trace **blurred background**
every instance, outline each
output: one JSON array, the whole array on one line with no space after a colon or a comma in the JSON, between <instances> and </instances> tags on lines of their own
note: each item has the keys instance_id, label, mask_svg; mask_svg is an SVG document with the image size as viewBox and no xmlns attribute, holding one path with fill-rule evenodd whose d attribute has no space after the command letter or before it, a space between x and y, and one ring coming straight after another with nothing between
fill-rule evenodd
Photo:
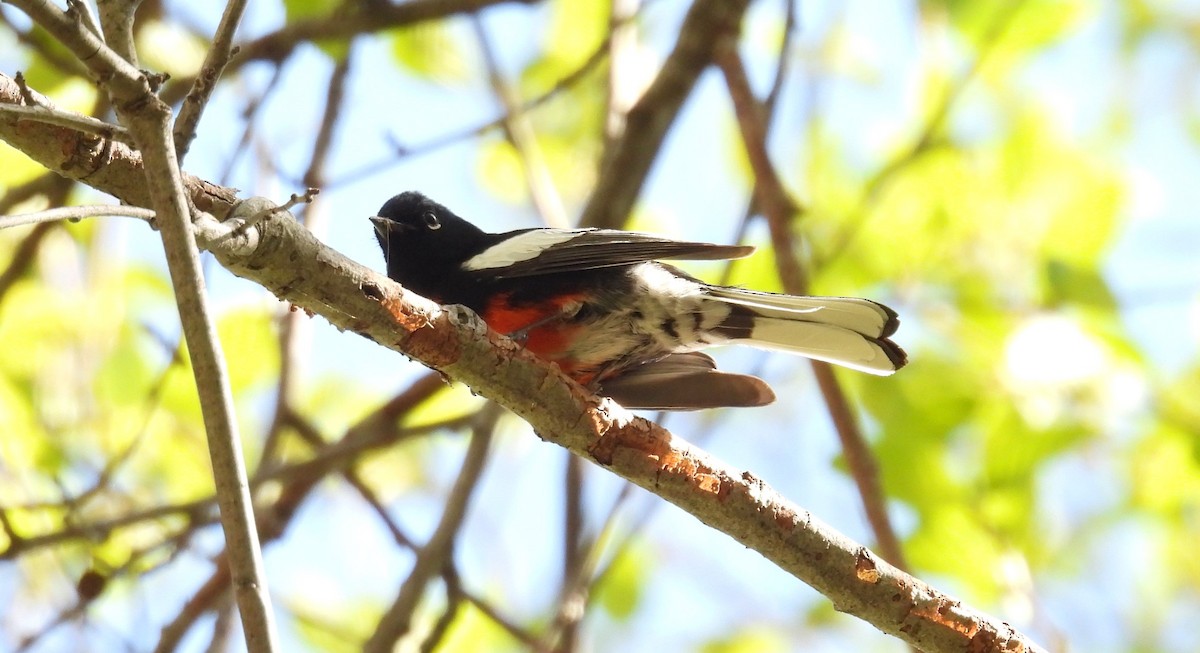
<instances>
[{"instance_id":1,"label":"blurred background","mask_svg":"<svg viewBox=\"0 0 1200 653\"><path fill-rule=\"evenodd\" d=\"M777 253L765 220L748 207L755 182L725 79L714 66L704 71L663 144L626 228L723 243L739 240L761 246L757 256L732 265L688 265L695 275L763 290L781 290L775 256L800 261L814 293L867 296L899 310L910 366L889 379L837 371L877 465L887 510L911 573L1024 631L1052 651L1185 653L1200 650L1200 339L1200 3L1186 0L933 0L891 3L760 0L749 5L739 47L755 95L770 98L768 154L799 210L788 225L795 247ZM345 16L375 8L352 0L251 2L238 37L244 51L219 84L184 166L190 174L280 202L311 185L322 193L296 212L325 243L378 270L383 263L367 219L393 193L419 189L487 230L575 224L597 180L604 149L677 42L689 3L676 0L559 0L493 3L474 14L431 10L431 20L351 23ZM222 549L202 426L157 234L138 221L108 218L0 231L0 650L154 650L174 624L183 637L166 651L242 650L228 597L205 597L209 609L188 617ZM453 565L425 592L403 651L904 651L904 644L834 610L826 598L691 516L537 438L522 421L504 415L454 547ZM263 550L286 651L357 651L412 568L414 552L440 520L483 400L433 380L420 365L288 307L208 260L209 280L259 503L274 506L303 478L308 485ZM869 547L878 540L809 364L787 355L718 350L721 367L762 375L780 398L771 407L650 417L736 467L751 471L821 520ZM53 40L10 6L0 7L0 67L65 108L109 118L111 109ZM143 0L136 28L142 67L172 74L163 97L181 100L220 18L214 7L168 0ZM59 178L0 143L0 206L5 214L112 199ZM308 479L301 464L350 435L394 397L416 397L373 435L379 443Z\"/></svg>"}]
</instances>

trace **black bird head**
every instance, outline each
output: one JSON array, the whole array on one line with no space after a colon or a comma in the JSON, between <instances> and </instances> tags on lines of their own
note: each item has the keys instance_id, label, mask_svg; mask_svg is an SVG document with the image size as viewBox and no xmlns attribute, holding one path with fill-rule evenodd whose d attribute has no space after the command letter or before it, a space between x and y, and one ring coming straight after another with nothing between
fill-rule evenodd
<instances>
[{"instance_id":1,"label":"black bird head","mask_svg":"<svg viewBox=\"0 0 1200 653\"><path fill-rule=\"evenodd\" d=\"M487 243L487 234L440 204L415 191L407 191L391 198L382 206L378 214L370 217L376 237L385 257L388 276L413 291L434 299L438 299L434 290L442 279L456 276L457 267L472 254L484 248Z\"/></svg>"}]
</instances>

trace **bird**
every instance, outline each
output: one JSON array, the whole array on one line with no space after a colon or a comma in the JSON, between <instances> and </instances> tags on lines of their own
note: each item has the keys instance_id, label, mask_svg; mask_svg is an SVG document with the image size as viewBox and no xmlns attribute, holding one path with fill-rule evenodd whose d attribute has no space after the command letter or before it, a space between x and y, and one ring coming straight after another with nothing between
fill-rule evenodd
<instances>
[{"instance_id":1,"label":"bird","mask_svg":"<svg viewBox=\"0 0 1200 653\"><path fill-rule=\"evenodd\" d=\"M755 247L681 241L639 232L592 228L569 229L531 228L490 234L418 191L406 191L388 199L370 220L385 259L387 276L407 289L443 305L463 305L477 313L492 330L509 336L583 385L631 409L672 410L763 406L776 399L770 385L755 376L720 371L703 349L730 343L793 353L875 375L890 375L907 363L906 352L890 339L900 323L896 312L883 304L860 298L787 295L705 283L662 260L726 260L750 256Z\"/></svg>"}]
</instances>

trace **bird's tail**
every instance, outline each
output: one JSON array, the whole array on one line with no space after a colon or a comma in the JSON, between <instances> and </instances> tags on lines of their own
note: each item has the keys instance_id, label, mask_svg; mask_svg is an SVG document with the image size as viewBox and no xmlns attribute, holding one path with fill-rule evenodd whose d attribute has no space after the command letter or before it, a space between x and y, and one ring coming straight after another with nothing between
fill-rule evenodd
<instances>
[{"instance_id":1,"label":"bird's tail","mask_svg":"<svg viewBox=\"0 0 1200 653\"><path fill-rule=\"evenodd\" d=\"M890 375L907 363L906 353L888 338L898 327L898 316L890 308L869 300L856 298L794 296L759 292L727 287L710 287L708 296L730 307L729 315L716 330L725 337L763 348L785 351L877 375Z\"/></svg>"}]
</instances>

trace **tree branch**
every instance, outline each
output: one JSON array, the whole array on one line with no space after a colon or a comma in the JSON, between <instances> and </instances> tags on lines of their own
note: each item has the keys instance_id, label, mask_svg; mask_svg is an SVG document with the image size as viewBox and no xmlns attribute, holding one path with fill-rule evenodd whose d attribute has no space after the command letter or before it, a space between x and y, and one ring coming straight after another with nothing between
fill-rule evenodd
<instances>
[{"instance_id":1,"label":"tree branch","mask_svg":"<svg viewBox=\"0 0 1200 653\"><path fill-rule=\"evenodd\" d=\"M19 119L38 121L76 129L92 134L112 139L128 144L133 144L133 140L126 129L86 115L63 111L53 110L40 106L19 106L18 105L0 105L0 111L18 116Z\"/></svg>"},{"instance_id":2,"label":"tree branch","mask_svg":"<svg viewBox=\"0 0 1200 653\"><path fill-rule=\"evenodd\" d=\"M767 220L774 248L777 272L786 292L801 295L809 293L808 274L798 258L792 231L793 223L802 212L784 186L768 154L766 144L766 124L761 106L754 96L735 40L727 37L717 48L716 61L726 80L755 180L755 199ZM857 485L868 521L885 558L902 569L906 567L903 551L886 509L886 500L879 479L878 466L857 422L848 400L830 364L812 360L813 370L844 452L851 475Z\"/></svg>"},{"instance_id":3,"label":"tree branch","mask_svg":"<svg viewBox=\"0 0 1200 653\"><path fill-rule=\"evenodd\" d=\"M106 43L120 56L135 67L139 66L134 40L134 15L140 0L103 0L97 3L97 8L100 14L100 28ZM86 7L84 3L80 3L82 7Z\"/></svg>"},{"instance_id":4,"label":"tree branch","mask_svg":"<svg viewBox=\"0 0 1200 653\"><path fill-rule=\"evenodd\" d=\"M321 244L295 220L275 214L255 225L257 247L233 247L225 240L212 245L213 254L230 271L264 286L279 298L319 314L339 328L352 331L416 359L467 385L522 417L543 437L654 493L770 559L774 564L828 596L837 609L857 616L929 653L1039 652L1044 650L1008 625L964 605L887 563L788 501L748 471L734 469L652 423L633 416L609 400L598 398L512 341L489 331L476 315L455 307L441 308ZM22 131L0 117L0 136L59 174L79 173L59 167L72 153L64 153L54 145L65 138L62 127L27 123ZM109 163L90 176L87 182L132 204L147 204L145 184L132 184L123 178L141 176L140 160L117 143ZM255 198L235 205L233 192L191 177L183 178L195 204L219 217L247 218L270 205ZM16 85L0 74L0 102L14 102Z\"/></svg>"},{"instance_id":5,"label":"tree branch","mask_svg":"<svg viewBox=\"0 0 1200 653\"><path fill-rule=\"evenodd\" d=\"M464 519L468 502L478 484L496 424L501 412L496 404L489 404L479 413L461 469L447 500L442 516L433 534L418 554L413 568L402 585L396 599L382 617L376 630L363 646L364 653L390 653L399 639L411 629L412 618L427 584L439 574L450 560L454 540Z\"/></svg>"},{"instance_id":6,"label":"tree branch","mask_svg":"<svg viewBox=\"0 0 1200 653\"><path fill-rule=\"evenodd\" d=\"M428 398L445 385L440 376L429 374L419 379L404 391L349 428L338 442L328 445L312 460L294 465L286 476L280 474L286 481L271 507L263 511L264 516L259 523L260 536L264 542L273 541L283 533L299 507L321 480L336 469L349 470L354 457L370 449L394 445L402 439L424 431L404 431L393 428L397 418ZM168 625L163 628L155 652L168 653L176 649L183 637L199 618L208 610L227 587L230 580L227 565L218 565L209 578Z\"/></svg>"},{"instance_id":7,"label":"tree branch","mask_svg":"<svg viewBox=\"0 0 1200 653\"><path fill-rule=\"evenodd\" d=\"M207 303L198 247L192 229L191 210L173 145L170 108L152 93L155 83L103 43L81 18L84 5L71 1L65 14L45 0L12 0L18 6L49 31L84 63L108 92L120 117L142 152L144 177L150 201L138 204L154 207L201 406L235 592L248 649L253 653L278 651L269 594L260 551L227 370ZM126 23L112 28L130 28Z\"/></svg>"},{"instance_id":8,"label":"tree branch","mask_svg":"<svg viewBox=\"0 0 1200 653\"><path fill-rule=\"evenodd\" d=\"M345 9L330 15L290 22L280 29L239 45L235 56L231 57L224 69L227 74L239 70L248 63L265 60L280 62L287 58L298 45L324 39L349 39L361 34L368 34L433 20L444 19L458 15L477 12L492 6L510 4L535 4L540 0L410 0L406 2L369 2L341 3ZM170 104L184 97L184 88L192 89L196 83L195 78L178 78L164 90L163 99ZM205 75L207 69L202 67L200 75Z\"/></svg>"},{"instance_id":9,"label":"tree branch","mask_svg":"<svg viewBox=\"0 0 1200 653\"><path fill-rule=\"evenodd\" d=\"M183 102L173 130L173 140L178 159L182 163L195 136L195 132L206 105L217 82L234 51L232 42L248 0L229 0L223 13L210 47L200 70Z\"/></svg>"},{"instance_id":10,"label":"tree branch","mask_svg":"<svg viewBox=\"0 0 1200 653\"><path fill-rule=\"evenodd\" d=\"M546 224L551 227L565 228L569 226L564 205L539 147L533 125L514 96L501 71L494 46L481 18L477 14L470 20L486 68L488 80L497 103L502 108L503 126L506 139L517 153L529 193L534 205Z\"/></svg>"},{"instance_id":11,"label":"tree branch","mask_svg":"<svg viewBox=\"0 0 1200 653\"><path fill-rule=\"evenodd\" d=\"M599 176L580 220L582 226L616 228L623 224L633 207L665 137L701 73L712 61L715 45L724 34L737 34L750 0L695 0L688 12L680 31L680 36L655 79L625 117L624 132L606 148Z\"/></svg>"},{"instance_id":12,"label":"tree branch","mask_svg":"<svg viewBox=\"0 0 1200 653\"><path fill-rule=\"evenodd\" d=\"M65 220L78 220L86 218L104 216L119 216L136 218L146 221L153 221L155 212L146 208L116 205L82 205L76 206L60 207L37 212L10 216L0 216L0 229Z\"/></svg>"}]
</instances>

